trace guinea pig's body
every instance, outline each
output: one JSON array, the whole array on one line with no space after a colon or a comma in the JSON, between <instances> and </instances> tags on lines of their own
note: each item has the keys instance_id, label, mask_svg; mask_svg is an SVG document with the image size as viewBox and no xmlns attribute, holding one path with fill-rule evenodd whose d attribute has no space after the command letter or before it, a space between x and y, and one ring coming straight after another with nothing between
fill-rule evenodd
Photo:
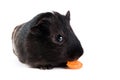
<instances>
[{"instance_id":1,"label":"guinea pig's body","mask_svg":"<svg viewBox=\"0 0 120 80\"><path fill-rule=\"evenodd\" d=\"M55 67L66 67L67 60L68 61L72 61L78 59L83 53L83 49L79 41L75 35L73 31L70 26L70 13L69 10L65 16L60 14L56 12L50 13L51 12L43 13L42 13L36 16L31 20L23 24L16 27L13 32L12 36L13 50L15 54L16 54L20 61L29 65L32 67L38 68L47 69Z\"/></svg>"}]
</instances>

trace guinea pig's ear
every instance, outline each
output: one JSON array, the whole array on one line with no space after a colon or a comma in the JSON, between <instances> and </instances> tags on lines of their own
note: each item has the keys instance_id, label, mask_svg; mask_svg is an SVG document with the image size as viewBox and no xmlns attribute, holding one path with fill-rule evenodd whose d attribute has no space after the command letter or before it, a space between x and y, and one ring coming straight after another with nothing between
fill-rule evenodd
<instances>
[{"instance_id":1,"label":"guinea pig's ear","mask_svg":"<svg viewBox=\"0 0 120 80\"><path fill-rule=\"evenodd\" d=\"M67 19L70 20L70 11L67 11L66 16Z\"/></svg>"},{"instance_id":2,"label":"guinea pig's ear","mask_svg":"<svg viewBox=\"0 0 120 80\"><path fill-rule=\"evenodd\" d=\"M36 25L31 28L31 33L34 34L39 34L46 33L47 34L49 29L50 23L49 19L45 18L44 18L40 20L36 23Z\"/></svg>"}]
</instances>

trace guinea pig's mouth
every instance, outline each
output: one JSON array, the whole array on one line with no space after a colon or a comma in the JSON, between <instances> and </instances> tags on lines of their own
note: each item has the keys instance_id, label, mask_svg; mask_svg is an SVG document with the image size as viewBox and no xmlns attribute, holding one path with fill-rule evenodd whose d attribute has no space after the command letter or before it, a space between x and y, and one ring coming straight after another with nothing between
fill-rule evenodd
<instances>
[{"instance_id":1,"label":"guinea pig's mouth","mask_svg":"<svg viewBox=\"0 0 120 80\"><path fill-rule=\"evenodd\" d=\"M81 56L70 56L67 61L77 61L80 57Z\"/></svg>"}]
</instances>

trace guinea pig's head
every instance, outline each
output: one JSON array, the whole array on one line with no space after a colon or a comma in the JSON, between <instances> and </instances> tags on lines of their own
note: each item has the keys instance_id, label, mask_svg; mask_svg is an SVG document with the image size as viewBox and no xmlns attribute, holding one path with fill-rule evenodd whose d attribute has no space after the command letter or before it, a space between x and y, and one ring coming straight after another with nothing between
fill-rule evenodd
<instances>
[{"instance_id":1,"label":"guinea pig's head","mask_svg":"<svg viewBox=\"0 0 120 80\"><path fill-rule=\"evenodd\" d=\"M64 63L68 61L77 60L83 53L83 49L80 43L80 42L74 33L70 25L70 13L69 11L65 14L67 15L62 15L56 12L51 13L49 12L41 14L34 18L32 26L30 30L30 32L32 36L32 40L31 44L34 43L32 46L34 46L33 48L35 52L36 54L37 52L37 56L47 63L51 64L55 64Z\"/></svg>"}]
</instances>

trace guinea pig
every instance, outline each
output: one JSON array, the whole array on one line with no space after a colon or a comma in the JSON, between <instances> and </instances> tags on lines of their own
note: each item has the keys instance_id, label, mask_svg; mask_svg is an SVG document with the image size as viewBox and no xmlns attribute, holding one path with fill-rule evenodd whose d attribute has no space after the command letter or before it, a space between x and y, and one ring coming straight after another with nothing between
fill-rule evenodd
<instances>
[{"instance_id":1,"label":"guinea pig","mask_svg":"<svg viewBox=\"0 0 120 80\"><path fill-rule=\"evenodd\" d=\"M12 34L12 37L13 51L18 58L20 62L27 64L31 67L35 68L46 69L51 69L55 67L59 67L63 68L67 67L66 65L67 61L73 61L79 59L79 57L81 57L83 53L83 49L80 42L74 33L70 25L70 11L68 11L65 16L57 12L51 12L41 13L34 17L34 18L27 22L17 26L14 30Z\"/></svg>"}]
</instances>

